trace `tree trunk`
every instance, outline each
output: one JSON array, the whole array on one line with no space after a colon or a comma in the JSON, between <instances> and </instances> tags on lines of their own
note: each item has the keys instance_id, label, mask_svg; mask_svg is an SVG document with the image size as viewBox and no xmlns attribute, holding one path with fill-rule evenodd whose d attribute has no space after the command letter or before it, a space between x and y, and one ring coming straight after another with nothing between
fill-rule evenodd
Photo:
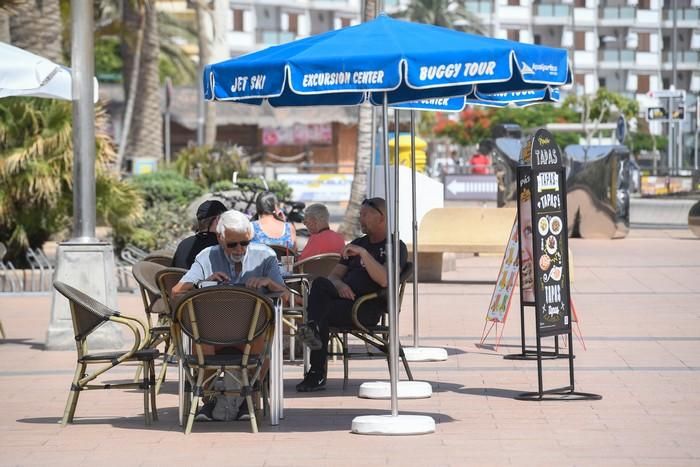
<instances>
[{"instance_id":1,"label":"tree trunk","mask_svg":"<svg viewBox=\"0 0 700 467\"><path fill-rule=\"evenodd\" d=\"M350 199L339 232L347 238L353 238L360 235L359 214L362 202L366 196L369 178L369 167L372 162L373 154L371 154L372 138L375 130L372 125L372 110L370 104L364 104L359 107L358 125L357 154L356 158ZM363 0L363 21L369 21L375 17L376 0Z\"/></svg>"},{"instance_id":2,"label":"tree trunk","mask_svg":"<svg viewBox=\"0 0 700 467\"><path fill-rule=\"evenodd\" d=\"M199 54L200 78L205 65L228 58L225 41L225 24L227 1L215 0L212 4L207 0L195 0L195 7L197 22ZM203 143L210 146L215 144L217 128L216 115L216 104L212 101L206 101L202 106L204 110L203 121ZM203 89L198 98L203 100Z\"/></svg>"},{"instance_id":3,"label":"tree trunk","mask_svg":"<svg viewBox=\"0 0 700 467\"><path fill-rule=\"evenodd\" d=\"M10 37L13 45L44 57L57 63L63 63L62 44L62 24L60 14L59 0L27 0L18 6L10 17Z\"/></svg>"},{"instance_id":4,"label":"tree trunk","mask_svg":"<svg viewBox=\"0 0 700 467\"><path fill-rule=\"evenodd\" d=\"M123 18L125 31L137 31L136 37L131 36L122 41L122 54L125 66L124 73L125 103L133 98L133 112L125 116L123 131L127 130L125 156L132 158L148 157L162 159L163 153L162 117L160 107L160 99L161 95L158 64L160 47L158 34L157 13L154 0L142 0L142 6L136 5L129 1L124 2ZM139 30L143 24L140 55L137 51ZM137 83L132 84L135 75L139 79ZM126 120L126 116L130 117L130 124ZM135 68L138 74L132 74ZM135 65L135 55L138 60Z\"/></svg>"},{"instance_id":5,"label":"tree trunk","mask_svg":"<svg viewBox=\"0 0 700 467\"><path fill-rule=\"evenodd\" d=\"M0 9L0 42L11 43L10 32L10 18L8 14Z\"/></svg>"}]
</instances>

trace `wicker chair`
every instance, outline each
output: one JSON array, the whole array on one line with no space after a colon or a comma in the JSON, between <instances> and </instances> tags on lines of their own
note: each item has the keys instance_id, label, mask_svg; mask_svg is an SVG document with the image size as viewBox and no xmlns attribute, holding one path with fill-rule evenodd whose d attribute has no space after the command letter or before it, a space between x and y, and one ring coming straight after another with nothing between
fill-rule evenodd
<instances>
[{"instance_id":1,"label":"wicker chair","mask_svg":"<svg viewBox=\"0 0 700 467\"><path fill-rule=\"evenodd\" d=\"M151 425L151 413L149 409L149 394L153 419L157 420L154 361L159 355L158 349L142 348L142 340L146 334L144 324L136 318L124 316L102 304L80 291L62 282L57 281L53 283L57 291L69 300L78 356L76 369L62 421L63 426L72 423L80 392L84 390L124 388L139 388L143 390L144 400L144 413L146 425ZM108 320L128 327L134 333L134 343L130 349L96 353L89 352L87 340L88 336ZM112 368L124 362L142 362L145 369L142 382L111 384L90 384L96 378ZM100 363L101 367L88 374L86 366Z\"/></svg>"},{"instance_id":2,"label":"wicker chair","mask_svg":"<svg viewBox=\"0 0 700 467\"><path fill-rule=\"evenodd\" d=\"M165 356L156 383L156 393L158 393L166 375L168 363L171 357L175 355L175 349L170 339L171 313L166 303L161 296L161 292L156 281L156 274L167 268L159 263L143 260L133 265L132 270L133 275L139 286L146 316L147 329L149 337L144 344L144 348L156 348L164 342ZM138 367L134 380L138 380L141 368Z\"/></svg>"},{"instance_id":3,"label":"wicker chair","mask_svg":"<svg viewBox=\"0 0 700 467\"><path fill-rule=\"evenodd\" d=\"M260 392L263 366L269 354L273 327L273 304L269 299L250 289L233 286L218 286L194 290L177 300L175 320L181 331L192 339L192 351L183 348L178 338L178 352L185 367L185 374L193 390L188 410L189 414L184 433L190 433L199 401L204 396L222 394L222 390L216 390L214 384L219 373L224 372L240 383L240 391L225 390L223 394L245 397L249 411L252 432L256 433L258 429L252 396ZM204 354L202 344L239 347L243 353L208 355Z\"/></svg>"},{"instance_id":4,"label":"wicker chair","mask_svg":"<svg viewBox=\"0 0 700 467\"><path fill-rule=\"evenodd\" d=\"M281 245L267 245L274 251L278 259L280 259L284 256L292 256L297 257L297 252L295 248L289 248L285 246Z\"/></svg>"},{"instance_id":5,"label":"wicker chair","mask_svg":"<svg viewBox=\"0 0 700 467\"><path fill-rule=\"evenodd\" d=\"M387 289L382 289L381 291L364 295L357 298L352 310L352 317L353 325L346 327L333 326L329 327L330 340L337 339L341 344L342 349L341 353L329 352L329 356L343 356L344 374L343 388L347 386L349 371L349 358L366 358L379 357L389 359L389 341L388 310L384 314L380 322L374 326L364 326L357 317L363 305L371 301L378 300L386 301ZM413 263L407 262L401 272L399 279L399 298L396 310L400 310L406 282L412 278L413 270ZM349 351L348 340L348 335L354 336L367 344L367 351L359 353ZM399 355L402 361L409 380L414 380L404 353L403 348L399 341ZM375 348L379 353L369 352L369 346Z\"/></svg>"},{"instance_id":6,"label":"wicker chair","mask_svg":"<svg viewBox=\"0 0 700 467\"><path fill-rule=\"evenodd\" d=\"M156 263L164 266L169 267L172 265L173 256L173 252L169 250L157 250L148 254L143 260Z\"/></svg>"},{"instance_id":7,"label":"wicker chair","mask_svg":"<svg viewBox=\"0 0 700 467\"><path fill-rule=\"evenodd\" d=\"M294 275L285 278L285 282L288 287L294 296L291 306L285 307L283 311L285 322L290 328L290 360L294 360L294 338L297 327L296 320L305 320L305 308L309 291L314 278L319 277L327 277L340 260L340 255L336 253L325 253L323 254L315 255L295 263L293 269Z\"/></svg>"}]
</instances>

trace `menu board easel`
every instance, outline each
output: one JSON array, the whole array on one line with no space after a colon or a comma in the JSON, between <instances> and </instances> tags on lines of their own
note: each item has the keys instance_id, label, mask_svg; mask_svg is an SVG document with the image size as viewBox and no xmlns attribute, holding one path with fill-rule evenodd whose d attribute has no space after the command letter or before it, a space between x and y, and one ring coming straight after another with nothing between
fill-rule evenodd
<instances>
[{"instance_id":1,"label":"menu board easel","mask_svg":"<svg viewBox=\"0 0 700 467\"><path fill-rule=\"evenodd\" d=\"M552 399L561 400L602 399L600 395L575 391L572 316L570 294L566 205L565 169L562 165L561 151L548 131L539 129L523 150L523 164L518 169L518 225L520 236L520 249L519 253L520 271L521 319L523 353L518 356L522 359L536 359L538 371L538 391L520 394L515 398L521 400L537 400ZM545 390L543 386L542 360L547 357L569 359L569 386ZM536 330L536 352L525 350L524 335L524 306L534 307ZM546 353L542 349L542 339L554 336L555 351ZM568 338L568 354L559 354L558 338L561 334Z\"/></svg>"}]
</instances>

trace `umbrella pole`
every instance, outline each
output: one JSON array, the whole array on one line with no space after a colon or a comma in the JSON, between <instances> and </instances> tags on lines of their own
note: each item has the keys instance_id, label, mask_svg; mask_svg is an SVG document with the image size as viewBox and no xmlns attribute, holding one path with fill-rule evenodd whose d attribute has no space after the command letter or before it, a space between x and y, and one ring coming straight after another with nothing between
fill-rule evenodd
<instances>
[{"instance_id":1,"label":"umbrella pole","mask_svg":"<svg viewBox=\"0 0 700 467\"><path fill-rule=\"evenodd\" d=\"M370 150L371 152L368 177L369 175L369 197L371 198L375 196L375 165L376 143L376 121L377 113L376 108L372 105L371 118L371 139Z\"/></svg>"},{"instance_id":2,"label":"umbrella pole","mask_svg":"<svg viewBox=\"0 0 700 467\"><path fill-rule=\"evenodd\" d=\"M396 214L398 210L392 202L389 169L388 132L388 100L385 92L383 102L383 133L384 175L387 211L386 218L387 222L386 257L388 289L391 292L387 294L389 314L389 335L390 339L389 352L390 373L391 415L377 416L359 416L354 418L352 424L352 432L359 434L386 435L409 435L433 433L435 429L435 422L432 417L420 415L398 415L398 377L397 373L398 363L398 328L396 302L397 292L396 269L394 261L391 221L397 221ZM398 199L398 158L396 156L394 201ZM394 237L398 242L398 227ZM398 131L398 110L396 119ZM398 146L398 137L395 142Z\"/></svg>"},{"instance_id":3,"label":"umbrella pole","mask_svg":"<svg viewBox=\"0 0 700 467\"><path fill-rule=\"evenodd\" d=\"M385 92L383 102L383 134L384 156L384 170L386 201L386 254L385 263L387 266L387 285L390 292L388 295L388 302L390 338L389 354L390 374L391 416L398 416L397 377L397 370L395 346L395 342L393 338L394 330L396 326L396 303L394 290L396 286L395 277L394 252L392 237L392 225L395 214L395 209L391 195L391 183L389 157L388 130L388 97Z\"/></svg>"},{"instance_id":4,"label":"umbrella pole","mask_svg":"<svg viewBox=\"0 0 700 467\"><path fill-rule=\"evenodd\" d=\"M417 210L417 204L416 161L415 138L415 111L411 109L411 148L412 190L412 226L413 234L412 238L413 252L413 263L414 267L413 282L413 347L409 347L404 349L405 358L409 361L444 361L448 359L447 351L443 348L423 347L419 347L419 323L418 300L418 233Z\"/></svg>"},{"instance_id":5,"label":"umbrella pole","mask_svg":"<svg viewBox=\"0 0 700 467\"><path fill-rule=\"evenodd\" d=\"M418 289L417 271L418 269L418 226L417 221L416 182L416 162L415 139L415 111L411 109L410 116L411 160L412 182L412 246L414 272L413 277L413 345L415 348L419 347L418 295L417 293Z\"/></svg>"}]
</instances>

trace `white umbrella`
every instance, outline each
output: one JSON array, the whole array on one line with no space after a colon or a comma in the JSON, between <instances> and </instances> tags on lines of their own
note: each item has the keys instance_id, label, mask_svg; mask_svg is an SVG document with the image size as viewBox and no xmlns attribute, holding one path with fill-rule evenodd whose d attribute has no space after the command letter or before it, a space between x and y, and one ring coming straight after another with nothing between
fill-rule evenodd
<instances>
[{"instance_id":1,"label":"white umbrella","mask_svg":"<svg viewBox=\"0 0 700 467\"><path fill-rule=\"evenodd\" d=\"M0 98L12 96L28 96L72 100L71 81L71 70L42 57L5 43L0 42ZM98 83L94 77L94 102L98 101Z\"/></svg>"}]
</instances>

